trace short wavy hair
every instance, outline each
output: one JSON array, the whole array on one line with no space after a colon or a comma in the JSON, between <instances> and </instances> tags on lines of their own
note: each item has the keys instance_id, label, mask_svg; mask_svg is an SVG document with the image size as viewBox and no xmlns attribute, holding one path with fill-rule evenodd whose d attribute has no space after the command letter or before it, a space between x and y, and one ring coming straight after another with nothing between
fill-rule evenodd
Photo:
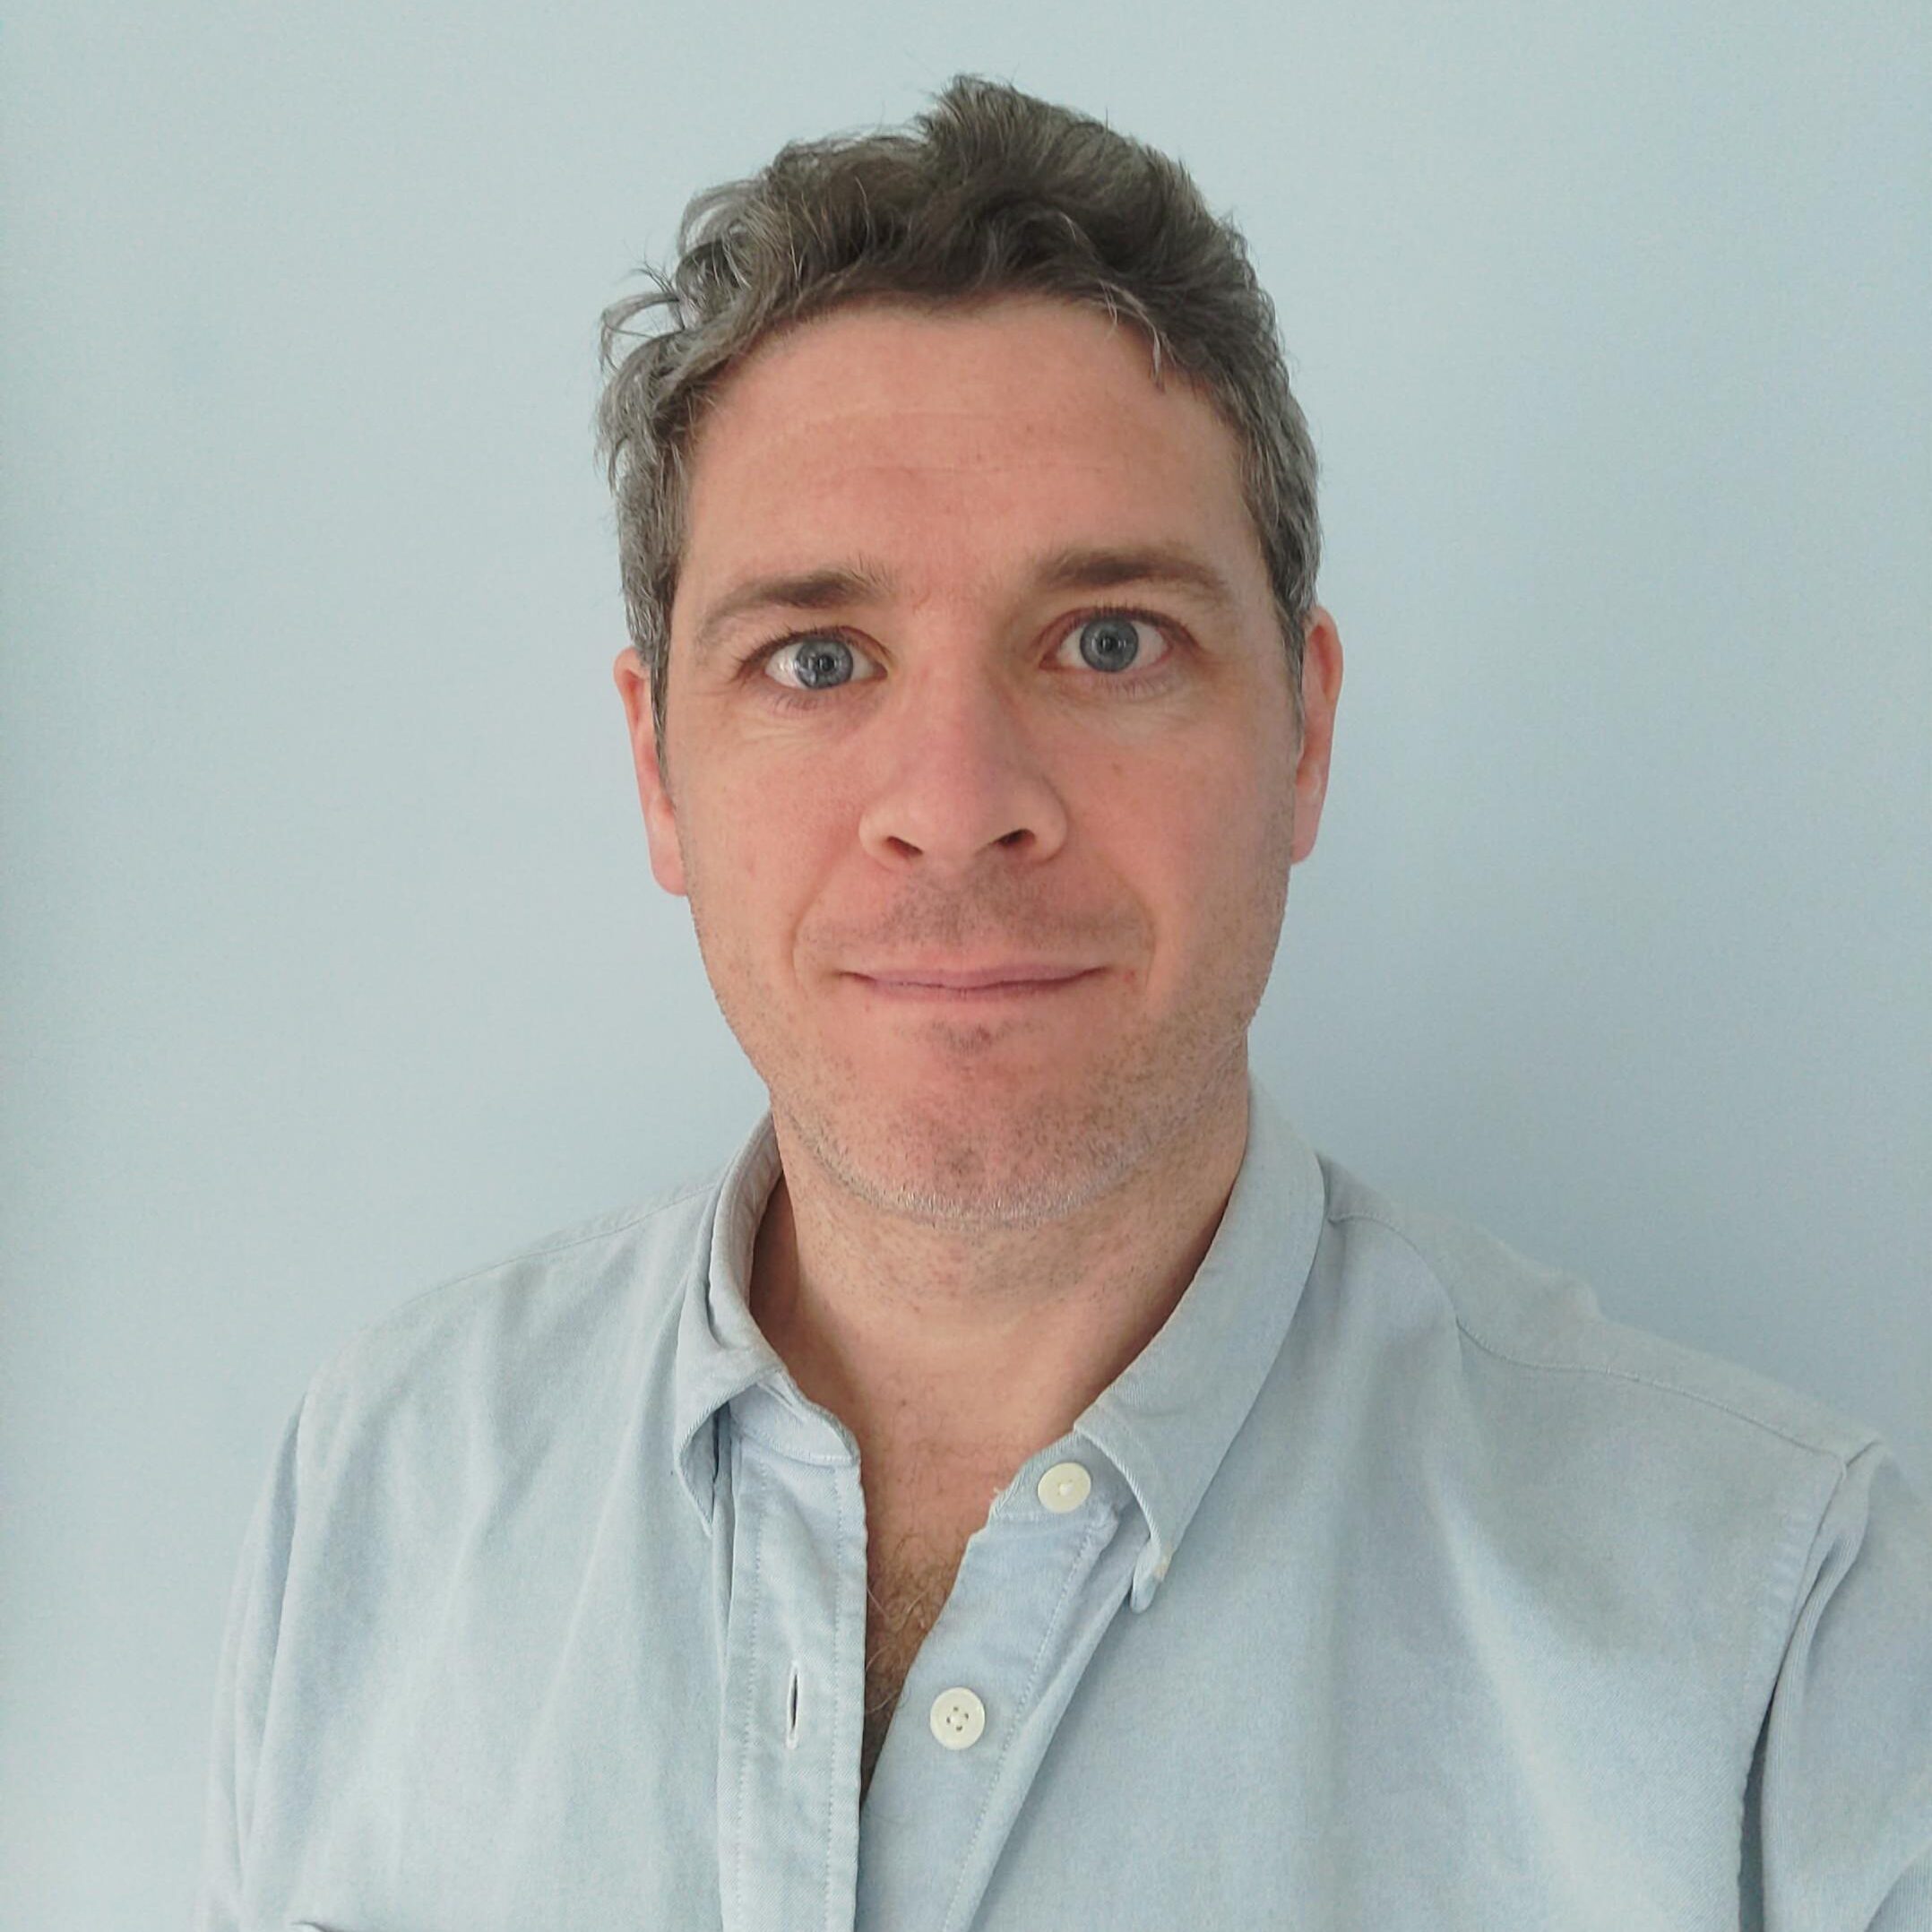
<instances>
[{"instance_id":1,"label":"short wavy hair","mask_svg":"<svg viewBox=\"0 0 1932 1932\"><path fill-rule=\"evenodd\" d=\"M883 296L956 308L1021 293L1054 297L1129 319L1149 343L1157 385L1166 361L1202 388L1239 439L1241 488L1259 536L1289 662L1298 730L1302 637L1314 599L1319 549L1315 457L1303 413L1291 392L1272 302L1256 280L1241 233L1210 210L1182 165L1094 119L983 77L957 75L910 126L787 144L758 175L699 192L685 209L669 271L643 267L647 286L603 312L598 444L615 496L622 587L631 642L648 674L658 750L663 755L670 619L686 535L690 455L705 404L733 369L774 333L851 301ZM643 334L632 325L657 309L662 327Z\"/></svg>"}]
</instances>

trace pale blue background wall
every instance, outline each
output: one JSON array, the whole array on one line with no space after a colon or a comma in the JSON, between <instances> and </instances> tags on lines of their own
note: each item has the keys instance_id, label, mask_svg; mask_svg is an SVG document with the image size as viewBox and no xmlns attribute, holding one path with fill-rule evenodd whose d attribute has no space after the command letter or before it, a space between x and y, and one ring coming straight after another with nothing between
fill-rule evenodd
<instances>
[{"instance_id":1,"label":"pale blue background wall","mask_svg":"<svg viewBox=\"0 0 1932 1932\"><path fill-rule=\"evenodd\" d=\"M611 536L590 444L595 320L699 185L755 167L782 138L906 116L955 68L1003 73L1170 148L1250 233L1326 463L1327 600L1350 657L1322 849L1297 883L1255 1055L1313 1138L1389 1189L1464 1213L1595 1281L1609 1313L1754 1366L1877 1425L1932 1489L1932 1029L1926 834L1931 801L1928 17L1922 6L1235 4L897 6L140 8L34 0L0 16L0 700L4 700L5 1138L0 1920L17 1927L166 1926L188 1908L219 1625L238 1540L279 1427L314 1367L351 1331L429 1283L722 1157L762 1098L712 1003L683 907L651 884L608 662L621 638Z\"/></svg>"}]
</instances>

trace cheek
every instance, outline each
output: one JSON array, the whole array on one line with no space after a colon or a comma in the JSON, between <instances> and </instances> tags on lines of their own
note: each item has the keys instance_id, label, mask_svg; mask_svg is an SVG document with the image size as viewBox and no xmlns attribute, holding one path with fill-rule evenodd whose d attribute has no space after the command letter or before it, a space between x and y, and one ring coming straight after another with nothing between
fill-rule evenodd
<instances>
[{"instance_id":1,"label":"cheek","mask_svg":"<svg viewBox=\"0 0 1932 1932\"><path fill-rule=\"evenodd\" d=\"M1229 901L1238 893L1246 830L1230 823L1227 805L1199 774L1163 771L1157 781L1143 765L1126 784L1090 798L1082 826L1088 855L1140 909L1156 978L1194 976L1227 927Z\"/></svg>"},{"instance_id":2,"label":"cheek","mask_svg":"<svg viewBox=\"0 0 1932 1932\"><path fill-rule=\"evenodd\" d=\"M1185 784L1164 789L1160 799L1147 801L1148 866L1159 870L1172 919L1191 933L1195 950L1224 944L1236 933L1279 917L1288 868L1293 815L1292 774L1286 758L1242 746L1227 747L1225 756L1194 766Z\"/></svg>"},{"instance_id":3,"label":"cheek","mask_svg":"<svg viewBox=\"0 0 1932 1932\"><path fill-rule=\"evenodd\" d=\"M1251 746L1226 735L1190 749L1187 756L1165 755L1142 764L1116 793L1114 806L1121 825L1137 825L1149 850L1159 853L1165 867L1197 875L1203 889L1211 886L1224 869L1238 866L1239 855L1255 850L1264 821L1265 798Z\"/></svg>"},{"instance_id":4,"label":"cheek","mask_svg":"<svg viewBox=\"0 0 1932 1932\"><path fill-rule=\"evenodd\" d=\"M763 951L772 933L788 934L806 911L814 879L821 875L832 831L831 813L821 787L782 781L769 772L752 780L720 773L700 804L686 816L687 862L693 875L693 901L702 896L712 927L743 934L751 951Z\"/></svg>"}]
</instances>

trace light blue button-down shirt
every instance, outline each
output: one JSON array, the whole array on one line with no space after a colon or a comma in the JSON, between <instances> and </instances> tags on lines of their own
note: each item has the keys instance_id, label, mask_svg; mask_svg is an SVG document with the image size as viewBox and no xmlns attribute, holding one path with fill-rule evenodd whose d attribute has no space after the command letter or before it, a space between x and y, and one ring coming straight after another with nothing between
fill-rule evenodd
<instances>
[{"instance_id":1,"label":"light blue button-down shirt","mask_svg":"<svg viewBox=\"0 0 1932 1932\"><path fill-rule=\"evenodd\" d=\"M1932 1515L1872 1432L1753 1373L1603 1319L1588 1290L1469 1229L1400 1209L1309 1149L1252 1080L1247 1153L1210 1252L1164 1327L1065 1434L1023 1465L967 1547L949 1600L910 1670L865 1803L859 1801L867 1585L865 1507L854 1437L799 1390L747 1312L751 1244L780 1163L767 1114L723 1172L432 1291L356 1338L315 1376L287 1432L246 1538L221 1660L199 1927L371 1932L966 1932L1222 1928L1842 1932L1932 1928Z\"/></svg>"}]
</instances>

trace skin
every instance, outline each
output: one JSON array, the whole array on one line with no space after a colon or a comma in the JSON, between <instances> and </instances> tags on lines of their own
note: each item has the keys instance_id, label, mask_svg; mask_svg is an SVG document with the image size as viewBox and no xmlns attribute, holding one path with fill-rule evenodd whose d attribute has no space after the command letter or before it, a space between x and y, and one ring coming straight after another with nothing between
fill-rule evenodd
<instances>
[{"instance_id":1,"label":"skin","mask_svg":"<svg viewBox=\"0 0 1932 1932\"><path fill-rule=\"evenodd\" d=\"M853 1430L875 1531L901 1517L970 1531L1023 1460L1058 1437L1161 1327L1212 1243L1246 1146L1246 1032L1272 968L1291 868L1313 850L1325 791L1342 655L1333 619L1317 608L1306 629L1300 733L1261 549L1238 485L1238 443L1206 401L1173 371L1156 387L1145 341L1094 311L1023 297L963 312L875 301L835 311L762 346L723 386L694 449L686 548L672 619L662 768L642 665L628 649L616 661L656 881L689 901L705 968L727 1021L769 1091L783 1173L758 1231L752 1313L805 1392ZM1179 544L1212 562L1232 592L1223 610L1166 584L1041 593L1031 563L1057 544ZM1059 992L990 1003L889 1001L854 972L1040 957L1100 970ZM886 566L895 589L833 608L748 614L701 660L695 640L721 598L746 578L865 559ZM1082 624L1123 608L1138 613L1139 657L1121 671L1082 656ZM850 646L849 679L811 691L806 645L755 660L771 640L802 629Z\"/></svg>"}]
</instances>

